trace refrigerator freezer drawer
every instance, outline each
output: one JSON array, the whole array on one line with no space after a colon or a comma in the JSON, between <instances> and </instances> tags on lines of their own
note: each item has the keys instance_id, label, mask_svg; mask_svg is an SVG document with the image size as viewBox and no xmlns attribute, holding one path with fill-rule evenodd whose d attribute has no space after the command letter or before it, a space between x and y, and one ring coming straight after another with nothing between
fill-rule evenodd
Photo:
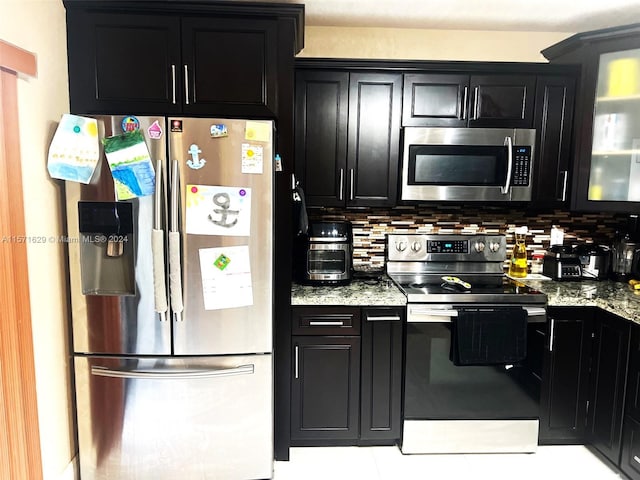
<instances>
[{"instance_id":1,"label":"refrigerator freezer drawer","mask_svg":"<svg viewBox=\"0 0 640 480\"><path fill-rule=\"evenodd\" d=\"M273 448L272 355L248 355L243 356L174 358L132 358L76 357L75 364L80 470L82 480L109 480L239 479L272 478Z\"/></svg>"}]
</instances>

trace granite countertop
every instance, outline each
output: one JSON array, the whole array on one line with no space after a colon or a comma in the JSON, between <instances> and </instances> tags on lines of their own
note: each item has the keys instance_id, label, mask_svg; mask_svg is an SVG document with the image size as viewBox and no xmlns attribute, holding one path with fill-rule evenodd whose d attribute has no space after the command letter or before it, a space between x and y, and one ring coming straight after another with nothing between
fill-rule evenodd
<instances>
[{"instance_id":1,"label":"granite countertop","mask_svg":"<svg viewBox=\"0 0 640 480\"><path fill-rule=\"evenodd\" d=\"M530 280L526 278L518 279L527 285L537 289L548 296L548 306L596 306L634 322L640 324L640 291L635 292L628 284L622 282L586 280L580 281L572 281Z\"/></svg>"},{"instance_id":2,"label":"granite countertop","mask_svg":"<svg viewBox=\"0 0 640 480\"><path fill-rule=\"evenodd\" d=\"M328 286L314 286L302 285L294 283L292 287L292 305L336 305L359 306L406 306L406 298L388 277L384 276L378 279L354 279L348 285Z\"/></svg>"},{"instance_id":3,"label":"granite countertop","mask_svg":"<svg viewBox=\"0 0 640 480\"><path fill-rule=\"evenodd\" d=\"M548 295L548 306L596 306L634 322L640 324L640 291L633 291L630 286L622 282L586 280L580 281L564 281L538 280L525 278L517 280ZM354 279L349 285L335 286L311 286L296 284L292 285L292 305L336 305L359 306L406 306L406 298L387 276L381 278L372 280Z\"/></svg>"}]
</instances>

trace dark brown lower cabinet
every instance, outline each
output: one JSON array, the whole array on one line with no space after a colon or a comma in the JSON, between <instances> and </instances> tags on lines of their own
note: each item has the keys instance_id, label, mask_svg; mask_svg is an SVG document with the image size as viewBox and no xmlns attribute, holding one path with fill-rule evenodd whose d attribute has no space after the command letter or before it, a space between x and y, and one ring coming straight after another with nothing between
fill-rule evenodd
<instances>
[{"instance_id":1,"label":"dark brown lower cabinet","mask_svg":"<svg viewBox=\"0 0 640 480\"><path fill-rule=\"evenodd\" d=\"M400 438L402 398L402 380L404 307L303 306L295 306L293 312L291 403L291 446L336 445L392 445Z\"/></svg>"},{"instance_id":2,"label":"dark brown lower cabinet","mask_svg":"<svg viewBox=\"0 0 640 480\"><path fill-rule=\"evenodd\" d=\"M541 405L539 439L541 444L580 444L585 442L588 393L593 324L593 310L586 308L549 307L548 312L548 320L546 328L546 340L541 392Z\"/></svg>"},{"instance_id":3,"label":"dark brown lower cabinet","mask_svg":"<svg viewBox=\"0 0 640 480\"><path fill-rule=\"evenodd\" d=\"M619 465L622 440L622 427L626 386L631 322L608 312L598 310L595 322L590 393L589 398L589 406L587 423L589 443L613 463Z\"/></svg>"},{"instance_id":4,"label":"dark brown lower cabinet","mask_svg":"<svg viewBox=\"0 0 640 480\"><path fill-rule=\"evenodd\" d=\"M293 352L293 373L291 393L291 444L297 446L343 444L356 444L359 436L360 351L360 338L349 336L294 336L292 340Z\"/></svg>"},{"instance_id":5,"label":"dark brown lower cabinet","mask_svg":"<svg viewBox=\"0 0 640 480\"><path fill-rule=\"evenodd\" d=\"M360 433L360 444L393 444L400 437L401 413L403 313L402 309L371 308L362 310L362 338Z\"/></svg>"},{"instance_id":6,"label":"dark brown lower cabinet","mask_svg":"<svg viewBox=\"0 0 640 480\"><path fill-rule=\"evenodd\" d=\"M627 415L624 420L624 432L622 450L620 461L620 469L633 480L640 480L640 423Z\"/></svg>"}]
</instances>

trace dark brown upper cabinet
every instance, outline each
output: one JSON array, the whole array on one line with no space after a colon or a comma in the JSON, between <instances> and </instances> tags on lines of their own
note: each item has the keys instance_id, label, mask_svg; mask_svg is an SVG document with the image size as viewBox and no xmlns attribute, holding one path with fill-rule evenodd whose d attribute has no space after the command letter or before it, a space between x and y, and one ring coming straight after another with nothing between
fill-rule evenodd
<instances>
[{"instance_id":1,"label":"dark brown upper cabinet","mask_svg":"<svg viewBox=\"0 0 640 480\"><path fill-rule=\"evenodd\" d=\"M276 100L277 78L277 20L238 19L190 17L182 19L182 64L185 86L183 111L187 113L204 114L215 111L217 115L277 116Z\"/></svg>"},{"instance_id":2,"label":"dark brown upper cabinet","mask_svg":"<svg viewBox=\"0 0 640 480\"><path fill-rule=\"evenodd\" d=\"M145 2L144 8L121 2L66 1L69 81L71 111L77 113L187 114L267 118L277 117L278 57L278 31L281 14L277 7L261 8L256 4L224 5L220 2L184 2L168 4L164 2ZM292 8L282 15L302 14ZM293 47L286 53L293 55L300 48Z\"/></svg>"},{"instance_id":3,"label":"dark brown upper cabinet","mask_svg":"<svg viewBox=\"0 0 640 480\"><path fill-rule=\"evenodd\" d=\"M640 24L631 25L577 34L542 51L543 55L553 63L576 64L581 72L576 95L575 121L576 125L573 153L573 171L571 201L571 209L581 211L637 212L640 208L640 126L640 33Z\"/></svg>"},{"instance_id":4,"label":"dark brown upper cabinet","mask_svg":"<svg viewBox=\"0 0 640 480\"><path fill-rule=\"evenodd\" d=\"M397 73L357 72L304 69L296 73L296 175L304 190L308 206L328 207L393 206L396 200L399 151L402 75Z\"/></svg>"},{"instance_id":5,"label":"dark brown upper cabinet","mask_svg":"<svg viewBox=\"0 0 640 480\"><path fill-rule=\"evenodd\" d=\"M535 109L536 149L533 176L534 185L532 202L538 207L561 208L567 204L570 192L571 168L570 164L573 123L573 113L575 98L575 76L538 76Z\"/></svg>"},{"instance_id":6,"label":"dark brown upper cabinet","mask_svg":"<svg viewBox=\"0 0 640 480\"><path fill-rule=\"evenodd\" d=\"M403 126L434 126L532 128L533 121L536 75L495 74L477 75L425 74L416 73L404 75L403 116Z\"/></svg>"}]
</instances>

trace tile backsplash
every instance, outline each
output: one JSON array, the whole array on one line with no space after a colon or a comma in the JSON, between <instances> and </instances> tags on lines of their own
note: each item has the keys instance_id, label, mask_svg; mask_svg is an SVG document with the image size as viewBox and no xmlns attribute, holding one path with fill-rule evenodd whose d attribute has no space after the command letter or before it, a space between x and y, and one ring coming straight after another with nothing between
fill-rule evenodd
<instances>
[{"instance_id":1,"label":"tile backsplash","mask_svg":"<svg viewBox=\"0 0 640 480\"><path fill-rule=\"evenodd\" d=\"M384 268L385 254L385 237L387 233L453 233L472 234L478 232L487 233L506 234L509 254L514 240L514 231L516 227L527 226L529 232L526 238L527 249L530 257L534 251L542 251L549 247L552 226L556 226L564 230L564 244L569 245L580 242L590 242L610 245L617 230L626 228L628 215L621 214L589 213L578 214L562 210L534 212L514 208L475 206L453 206L439 207L408 206L389 209L370 208L357 210L330 208L309 211L309 220L346 220L352 222L354 238L354 253L353 258L355 270L378 270Z\"/></svg>"}]
</instances>

